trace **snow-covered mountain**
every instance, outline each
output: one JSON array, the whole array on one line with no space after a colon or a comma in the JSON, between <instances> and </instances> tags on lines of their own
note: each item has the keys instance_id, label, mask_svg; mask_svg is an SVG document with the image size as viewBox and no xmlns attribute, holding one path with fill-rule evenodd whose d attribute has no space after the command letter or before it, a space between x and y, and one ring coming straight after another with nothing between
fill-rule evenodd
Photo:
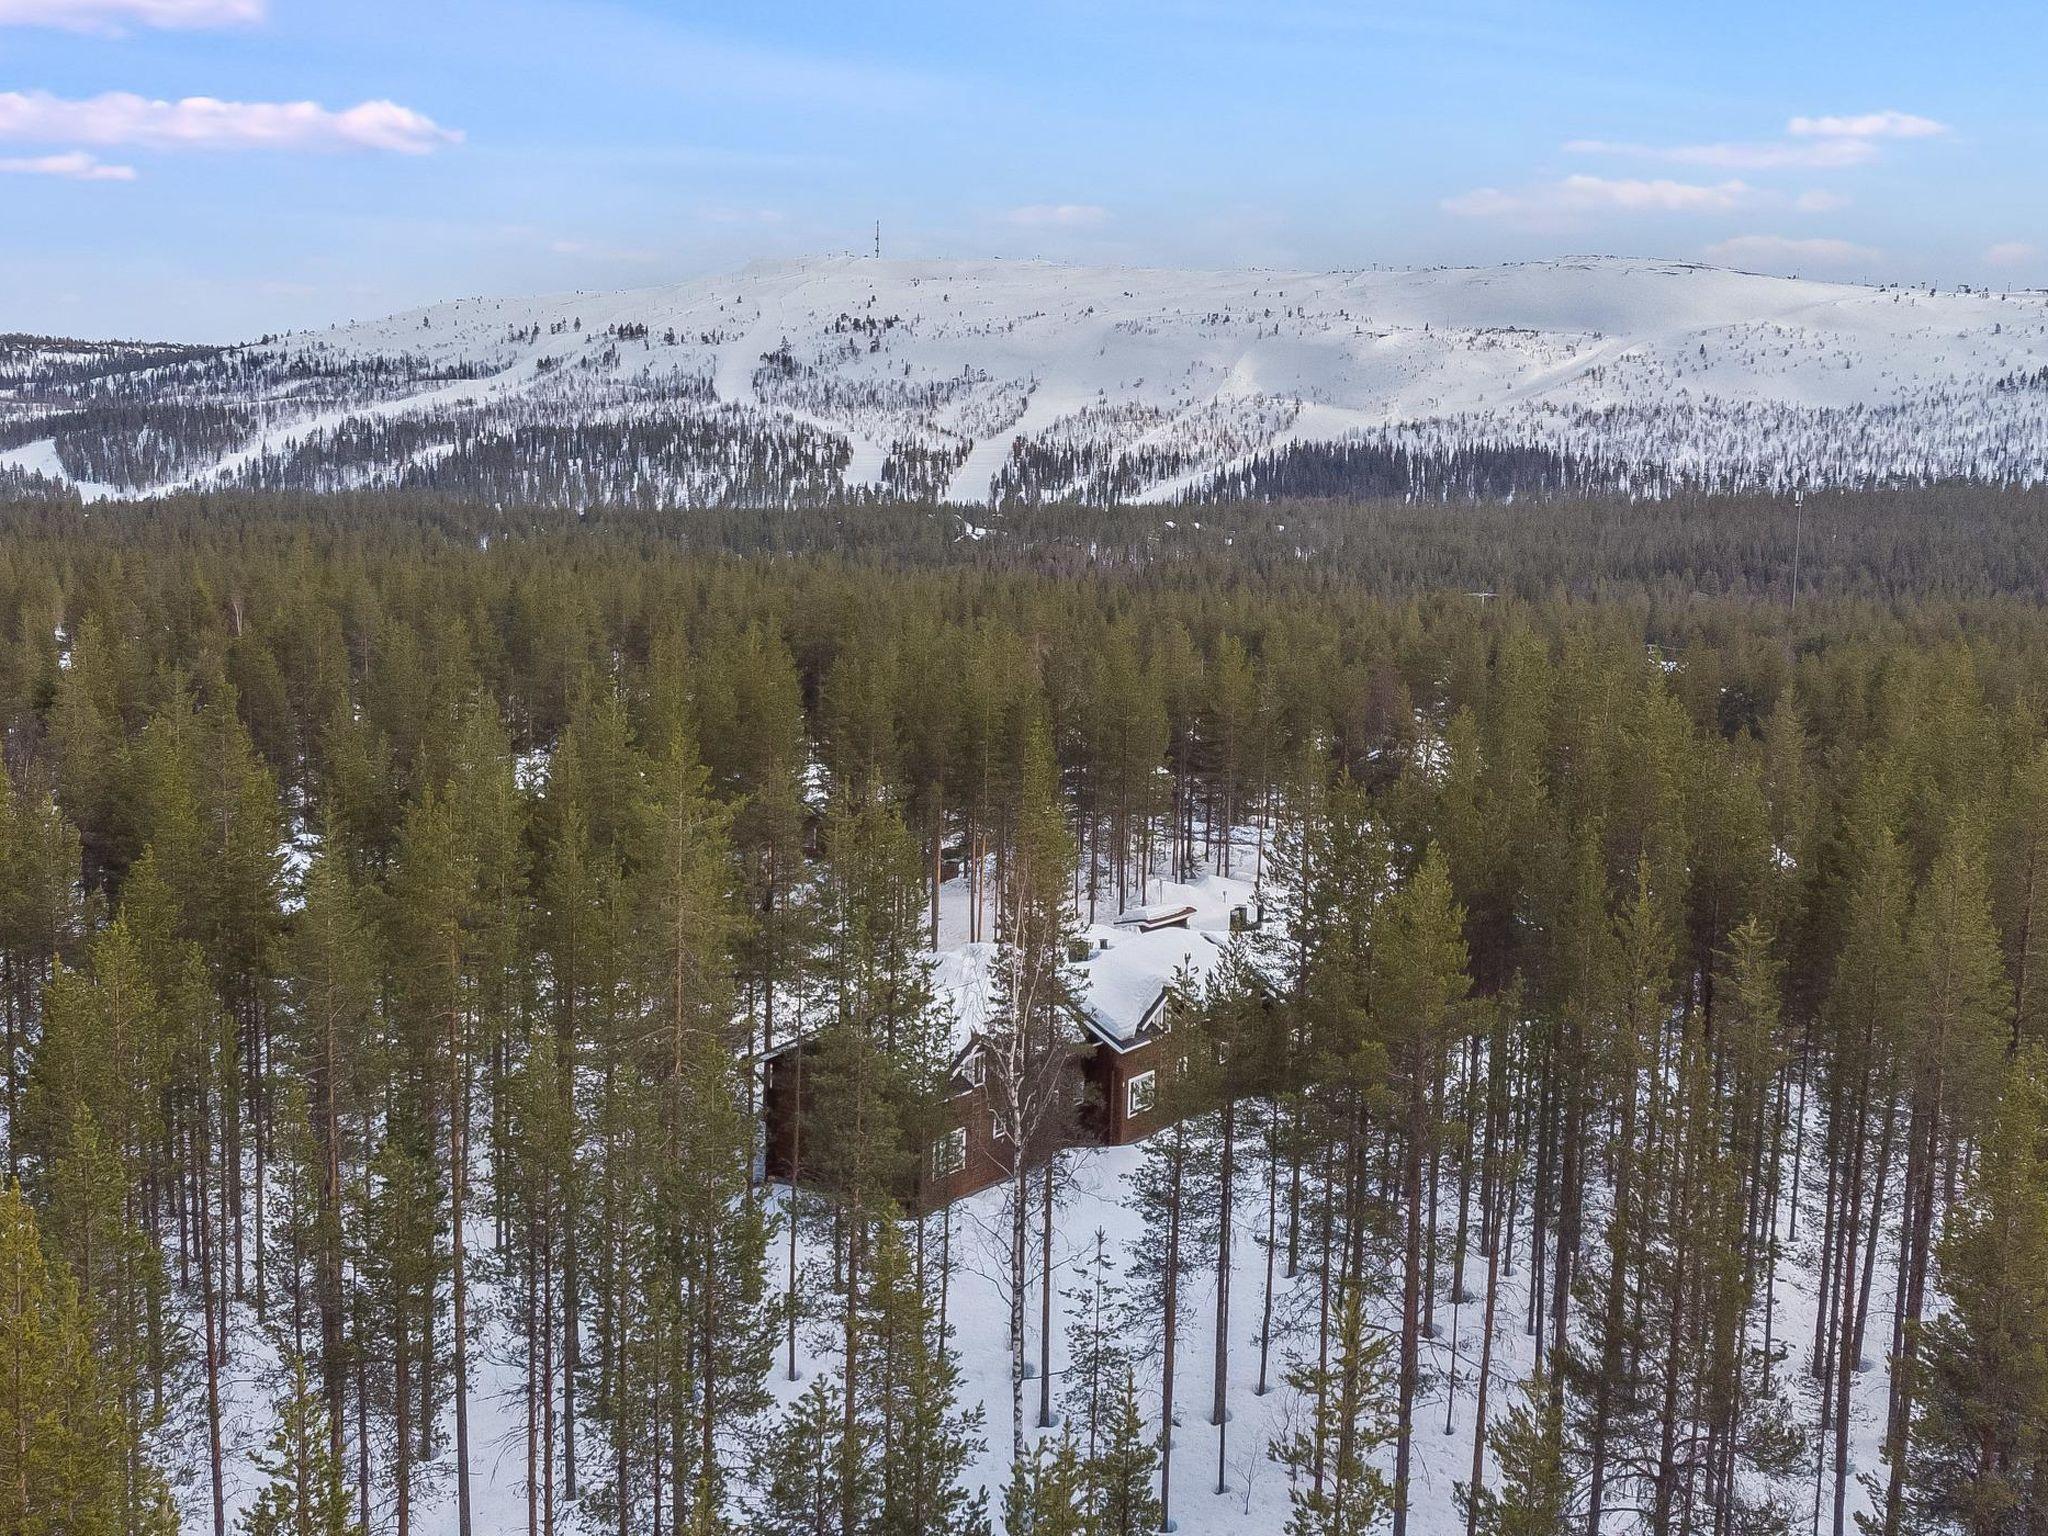
<instances>
[{"instance_id":1,"label":"snow-covered mountain","mask_svg":"<svg viewBox=\"0 0 2048 1536\"><path fill-rule=\"evenodd\" d=\"M1776 278L1674 262L1593 257L1484 268L1343 272L1198 272L997 261L887 261L837 257L768 264L672 287L527 299L472 299L214 352L131 356L132 366L0 371L0 470L65 480L95 495L236 485L304 488L419 487L516 502L770 505L861 498L1168 500L1216 495L1497 495L1601 487L1651 495L1681 485L1733 490L1971 479L2011 484L2048 481L2048 293L1945 292Z\"/></svg>"}]
</instances>

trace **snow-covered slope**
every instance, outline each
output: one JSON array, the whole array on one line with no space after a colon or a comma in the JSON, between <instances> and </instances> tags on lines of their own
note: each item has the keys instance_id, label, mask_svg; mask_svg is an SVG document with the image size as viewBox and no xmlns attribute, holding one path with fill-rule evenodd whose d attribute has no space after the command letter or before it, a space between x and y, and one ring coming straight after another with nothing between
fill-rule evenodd
<instances>
[{"instance_id":1,"label":"snow-covered slope","mask_svg":"<svg viewBox=\"0 0 2048 1536\"><path fill-rule=\"evenodd\" d=\"M48 433L32 439L17 419L4 447L19 466L59 461L70 479L154 492L227 483L331 489L370 485L435 487L509 500L652 504L780 504L847 496L1141 500L1210 494L1484 494L1599 486L1653 492L1681 483L1720 488L1849 485L1962 477L2009 483L2048 479L2048 293L1933 292L1776 278L1672 262L1591 257L1487 268L1348 272L1196 272L989 261L882 261L845 257L755 265L728 276L633 292L467 300L77 383L13 403L45 417Z\"/></svg>"}]
</instances>

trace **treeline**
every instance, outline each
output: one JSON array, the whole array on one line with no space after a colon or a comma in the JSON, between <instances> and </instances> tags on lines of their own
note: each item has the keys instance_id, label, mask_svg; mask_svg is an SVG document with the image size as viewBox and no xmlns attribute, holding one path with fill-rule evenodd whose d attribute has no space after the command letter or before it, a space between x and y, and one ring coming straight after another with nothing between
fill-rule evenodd
<instances>
[{"instance_id":1,"label":"treeline","mask_svg":"<svg viewBox=\"0 0 2048 1536\"><path fill-rule=\"evenodd\" d=\"M1015 1162L1001 1201L1012 1408L1002 1517L1009 1531L1146 1531L1228 1479L1233 1384L1294 1393L1293 1431L1250 1453L1281 1468L1302 1536L1407 1526L1421 1433L1477 1420L1462 1512L1469 1531L1835 1529L2033 1531L2048 1514L2048 1145L2042 1082L2048 948L2048 617L2025 598L1722 597L1385 595L1338 564L1141 558L1061 571L1059 524L1026 556L743 560L679 547L656 519L495 519L455 505L235 500L120 509L11 508L0 544L0 986L8 1195L0 1230L0 1528L168 1530L176 1497L227 1529L237 1385L261 1380L273 1402L254 1532L411 1531L448 1496L464 1535L484 1524L472 1402L485 1372L516 1387L518 1481L529 1531L978 1531L991 1513L964 1481L990 1434L960 1382L949 1313L960 1234L918 1199L953 1062L929 955L938 877L967 858L975 933L1001 949L984 1066ZM1075 914L1140 899L1148 876L1260 873L1272 917L1175 1024L1169 1110L1131 1192L1147 1240L1121 1277L1098 1255L1061 1308L1043 1261L1057 1225ZM802 1026L818 1042L802 1135L810 1195L790 1202L761 1187L754 1057ZM1851 1439L1864 1358L1886 1365L1882 1463L1857 1466ZM826 1365L786 1410L770 1394L803 1335ZM2017 532L2024 504L1964 500L1928 514ZM1192 1329L1214 1336L1209 1381L1176 1374ZM1253 1295L1227 1283L1247 1242L1260 1256ZM1484 1315L1478 1360L1455 1347L1471 1309Z\"/></svg>"},{"instance_id":2,"label":"treeline","mask_svg":"<svg viewBox=\"0 0 2048 1536\"><path fill-rule=\"evenodd\" d=\"M1258 452L1250 461L1210 477L1196 490L1177 499L1189 504L1228 499L1267 502L1394 499L1427 503L1478 500L1541 500L1627 490L1644 497L1670 494L1672 477L1653 466L1607 463L1596 457L1581 458L1539 444L1474 444L1428 449L1389 436L1383 440L1364 437L1323 442L1300 442Z\"/></svg>"},{"instance_id":3,"label":"treeline","mask_svg":"<svg viewBox=\"0 0 2048 1536\"><path fill-rule=\"evenodd\" d=\"M205 493L154 499L113 517L79 518L73 494L31 477L19 477L12 499L46 505L47 514L11 513L8 522L92 543L125 541L134 517L166 530L206 530L287 515L307 538L395 549L423 533L454 541L553 540L599 531L631 545L704 555L811 557L883 569L944 568L995 574L1108 577L1145 585L1204 585L1233 591L1251 580L1268 593L1346 591L1402 598L1443 591L1538 600L1566 596L1646 603L1657 616L1733 597L1785 604L1851 599L1881 603L2048 598L2047 492L2003 492L1975 486L1787 498L1679 496L1664 500L1562 499L1541 504L1300 501L1261 507L1224 503L1195 508L1092 508L1066 503L991 509L882 498L853 505L766 505L748 500L681 511L607 503L578 508L479 503L463 495L425 493ZM36 427L0 429L0 444L34 440ZM437 446L422 439L410 448L427 459Z\"/></svg>"}]
</instances>

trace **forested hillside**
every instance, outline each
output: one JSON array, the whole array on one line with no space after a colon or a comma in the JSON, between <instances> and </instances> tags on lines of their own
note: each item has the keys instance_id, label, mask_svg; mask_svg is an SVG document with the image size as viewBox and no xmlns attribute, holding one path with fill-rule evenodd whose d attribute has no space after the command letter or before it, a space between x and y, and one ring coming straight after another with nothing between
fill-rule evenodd
<instances>
[{"instance_id":1,"label":"forested hillside","mask_svg":"<svg viewBox=\"0 0 2048 1536\"><path fill-rule=\"evenodd\" d=\"M474 298L224 349L132 350L125 360L12 375L0 340L0 470L97 496L240 488L324 492L390 488L515 506L762 508L919 500L977 506L1401 498L1420 502L1939 485L2037 486L2048 477L2048 293L1791 280L1682 262L1586 257L1468 268L1211 272L1017 262L825 258L768 263L668 287L521 298Z\"/></svg>"},{"instance_id":2,"label":"forested hillside","mask_svg":"<svg viewBox=\"0 0 2048 1536\"><path fill-rule=\"evenodd\" d=\"M2048 1521L2048 647L2034 499L1905 495L1705 508L1568 504L1508 535L1495 508L1422 524L1396 508L1264 509L1205 527L1059 505L973 525L921 506L878 508L867 547L834 516L512 515L441 501L190 499L88 508L49 494L0 507L0 1130L0 1531L195 1533L829 1533L1446 1532L2039 1532ZM1135 1149L1087 1150L1046 1085L1071 1036L1083 919L1168 893L1245 887L1250 915L1172 1014L1162 1130ZM927 1199L969 1007L1013 1176L951 1207ZM761 1054L807 1040L801 1188L764 1178Z\"/></svg>"}]
</instances>

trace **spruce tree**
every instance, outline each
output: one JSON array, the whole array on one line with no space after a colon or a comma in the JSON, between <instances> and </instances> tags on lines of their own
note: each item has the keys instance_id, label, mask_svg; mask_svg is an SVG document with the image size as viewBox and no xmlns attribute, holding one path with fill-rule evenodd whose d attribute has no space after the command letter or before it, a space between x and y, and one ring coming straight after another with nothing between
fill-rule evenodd
<instances>
[{"instance_id":1,"label":"spruce tree","mask_svg":"<svg viewBox=\"0 0 2048 1536\"><path fill-rule=\"evenodd\" d=\"M1070 1430L1038 1440L1027 1457L1015 1462L1004 1491L1002 1507L1004 1536L1094 1536L1094 1517L1086 1507L1085 1468Z\"/></svg>"}]
</instances>

